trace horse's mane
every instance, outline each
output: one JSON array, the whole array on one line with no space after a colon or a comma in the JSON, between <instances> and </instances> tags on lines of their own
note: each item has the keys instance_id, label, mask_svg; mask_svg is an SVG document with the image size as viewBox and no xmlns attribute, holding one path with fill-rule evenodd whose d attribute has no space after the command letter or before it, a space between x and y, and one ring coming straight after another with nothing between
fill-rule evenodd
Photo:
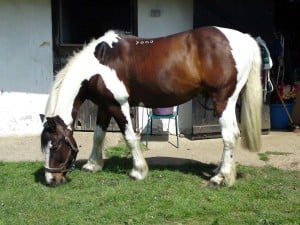
<instances>
[{"instance_id":1,"label":"horse's mane","mask_svg":"<svg viewBox=\"0 0 300 225\"><path fill-rule=\"evenodd\" d=\"M58 97L64 80L69 69L75 60L76 56L81 52L74 52L73 55L68 58L68 62L55 76L54 82L47 102L45 115L46 117L50 117L55 116L54 113L56 106ZM84 49L86 47L85 45Z\"/></svg>"}]
</instances>

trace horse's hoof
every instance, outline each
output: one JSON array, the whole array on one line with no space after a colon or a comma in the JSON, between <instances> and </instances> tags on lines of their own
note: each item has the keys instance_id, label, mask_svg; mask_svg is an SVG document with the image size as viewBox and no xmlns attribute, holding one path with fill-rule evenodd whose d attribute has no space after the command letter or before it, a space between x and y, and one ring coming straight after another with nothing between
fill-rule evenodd
<instances>
[{"instance_id":1,"label":"horse's hoof","mask_svg":"<svg viewBox=\"0 0 300 225\"><path fill-rule=\"evenodd\" d=\"M89 172L92 173L93 171L83 167L82 166L81 171L85 172Z\"/></svg>"},{"instance_id":2,"label":"horse's hoof","mask_svg":"<svg viewBox=\"0 0 300 225\"><path fill-rule=\"evenodd\" d=\"M132 179L139 180L143 180L147 175L148 171L148 167L142 169L136 170L138 169L132 169L131 174L130 172L130 176Z\"/></svg>"},{"instance_id":3,"label":"horse's hoof","mask_svg":"<svg viewBox=\"0 0 300 225\"><path fill-rule=\"evenodd\" d=\"M138 171L132 170L129 176L131 176L129 177L135 180L142 180L147 176L142 174Z\"/></svg>"},{"instance_id":4,"label":"horse's hoof","mask_svg":"<svg viewBox=\"0 0 300 225\"><path fill-rule=\"evenodd\" d=\"M218 183L215 181L210 180L208 184L207 185L208 188L217 188L223 186L224 186L224 184Z\"/></svg>"},{"instance_id":5,"label":"horse's hoof","mask_svg":"<svg viewBox=\"0 0 300 225\"><path fill-rule=\"evenodd\" d=\"M208 182L208 187L219 187L228 186L228 187L233 185L235 181L235 170L233 173L227 174L222 173L218 174L210 179L209 184Z\"/></svg>"},{"instance_id":6,"label":"horse's hoof","mask_svg":"<svg viewBox=\"0 0 300 225\"><path fill-rule=\"evenodd\" d=\"M86 162L85 166L84 164L81 170L85 172L90 172L94 173L102 170L102 165L94 164L88 162L87 164Z\"/></svg>"}]
</instances>

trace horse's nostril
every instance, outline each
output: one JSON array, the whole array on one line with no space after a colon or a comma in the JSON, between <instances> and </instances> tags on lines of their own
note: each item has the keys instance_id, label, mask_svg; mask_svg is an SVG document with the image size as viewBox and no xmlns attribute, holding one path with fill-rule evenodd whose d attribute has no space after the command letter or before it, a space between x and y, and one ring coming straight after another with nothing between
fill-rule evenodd
<instances>
[{"instance_id":1,"label":"horse's nostril","mask_svg":"<svg viewBox=\"0 0 300 225\"><path fill-rule=\"evenodd\" d=\"M66 182L66 181L65 177L62 177L61 181L60 179L60 184L65 184Z\"/></svg>"},{"instance_id":2,"label":"horse's nostril","mask_svg":"<svg viewBox=\"0 0 300 225\"><path fill-rule=\"evenodd\" d=\"M52 187L57 185L56 180L57 179L53 178L50 183L49 185L52 186Z\"/></svg>"}]
</instances>

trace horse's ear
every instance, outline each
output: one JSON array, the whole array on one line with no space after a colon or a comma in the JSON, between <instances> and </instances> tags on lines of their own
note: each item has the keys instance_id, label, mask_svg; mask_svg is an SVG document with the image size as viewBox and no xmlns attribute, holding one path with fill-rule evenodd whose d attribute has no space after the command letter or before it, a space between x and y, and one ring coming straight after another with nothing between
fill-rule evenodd
<instances>
[{"instance_id":1,"label":"horse's ear","mask_svg":"<svg viewBox=\"0 0 300 225\"><path fill-rule=\"evenodd\" d=\"M47 126L51 131L55 131L56 129L56 125L57 127L55 117L47 117L46 120L47 120L46 124L47 122Z\"/></svg>"},{"instance_id":2,"label":"horse's ear","mask_svg":"<svg viewBox=\"0 0 300 225\"><path fill-rule=\"evenodd\" d=\"M105 57L106 59L107 52L110 48L110 47L106 42L102 42L100 43L96 46L94 54L97 59L98 59L100 63L104 63L105 61Z\"/></svg>"},{"instance_id":3,"label":"horse's ear","mask_svg":"<svg viewBox=\"0 0 300 225\"><path fill-rule=\"evenodd\" d=\"M39 114L41 121L44 122L45 116L44 114Z\"/></svg>"}]
</instances>

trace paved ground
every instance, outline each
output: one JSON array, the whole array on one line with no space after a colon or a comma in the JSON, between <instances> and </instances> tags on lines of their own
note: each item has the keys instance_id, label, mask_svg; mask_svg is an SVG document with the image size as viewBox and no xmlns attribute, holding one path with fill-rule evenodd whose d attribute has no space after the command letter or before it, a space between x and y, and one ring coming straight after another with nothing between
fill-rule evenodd
<instances>
[{"instance_id":1,"label":"paved ground","mask_svg":"<svg viewBox=\"0 0 300 225\"><path fill-rule=\"evenodd\" d=\"M149 144L149 149L144 152L144 154L150 164L176 164L185 162L189 160L199 161L203 163L219 163L222 152L222 139L193 140L183 137L179 138L180 146L178 149L171 144L176 142L175 136L170 135L168 136L151 136ZM261 153L268 152L277 152L281 154L272 154L269 156L270 160L266 162L259 159L258 153L249 152L238 145L234 153L236 162L243 165L249 165L258 166L271 165L280 168L290 170L300 170L300 133L288 132L271 132L267 135L262 135L263 144ZM30 161L43 160L43 155L40 150L40 136L31 136L29 137L0 137L0 161ZM92 145L92 139L93 133L89 132L75 132L75 138L79 146L80 151L78 155L78 159L88 159ZM108 133L106 138L105 147L113 146L124 141L120 133Z\"/></svg>"}]
</instances>

